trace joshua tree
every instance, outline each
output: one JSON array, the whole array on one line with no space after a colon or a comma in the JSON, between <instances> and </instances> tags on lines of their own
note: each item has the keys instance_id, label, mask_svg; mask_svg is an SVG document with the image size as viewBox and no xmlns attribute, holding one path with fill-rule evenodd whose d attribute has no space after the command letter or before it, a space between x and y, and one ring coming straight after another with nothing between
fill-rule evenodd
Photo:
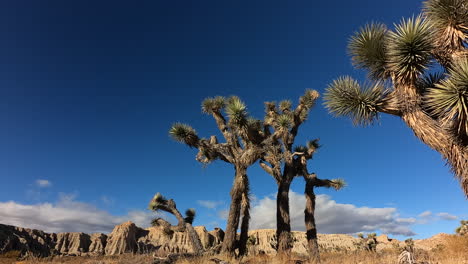
<instances>
[{"instance_id":1,"label":"joshua tree","mask_svg":"<svg viewBox=\"0 0 468 264\"><path fill-rule=\"evenodd\" d=\"M462 235L468 235L468 220L461 220L460 223L461 224L455 231L457 234Z\"/></svg>"},{"instance_id":2,"label":"joshua tree","mask_svg":"<svg viewBox=\"0 0 468 264\"><path fill-rule=\"evenodd\" d=\"M159 193L157 193L149 203L149 209L153 211L164 211L174 215L178 221L178 224L175 231L187 231L187 232L192 243L193 249L195 254L201 254L203 251L203 247L200 240L198 235L192 225L193 221L195 217L195 209L189 209L186 211L186 215L185 219L176 207L176 202L172 199L168 200ZM160 218L157 218L152 221L152 225L157 225L162 222Z\"/></svg>"},{"instance_id":3,"label":"joshua tree","mask_svg":"<svg viewBox=\"0 0 468 264\"><path fill-rule=\"evenodd\" d=\"M268 142L265 146L265 154L260 163L261 167L274 178L278 186L277 199L277 212L276 216L277 228L276 232L277 242L277 252L280 254L289 254L292 247L289 205L289 194L290 186L295 176L301 175L301 164L300 157L304 155L312 157L313 153L315 152L317 140L310 141L308 149L304 147L298 147L293 151L293 145L300 126L306 119L309 112L319 95L315 90L307 90L304 95L300 98L298 107L292 110L292 103L287 100L280 102L279 109L274 102L266 102L265 129L273 128L278 137Z\"/></svg>"},{"instance_id":4,"label":"joshua tree","mask_svg":"<svg viewBox=\"0 0 468 264\"><path fill-rule=\"evenodd\" d=\"M364 234L360 233L356 235L360 238L359 246L364 249L375 252L377 244L376 233L373 233L367 234L367 238L364 238Z\"/></svg>"},{"instance_id":5,"label":"joshua tree","mask_svg":"<svg viewBox=\"0 0 468 264\"><path fill-rule=\"evenodd\" d=\"M229 98L219 97L205 99L202 105L202 112L213 116L220 131L225 139L225 143L219 143L216 136L212 136L208 139L199 137L193 128L185 124L176 123L170 130L170 135L176 140L199 150L196 159L200 162L206 164L215 160L220 160L232 164L235 170L235 174L233 186L231 190L231 202L225 235L221 251L232 256L237 246L239 248L239 255L244 255L246 252L246 245L248 237L248 229L250 216L249 183L247 175L247 168L256 162L262 155L263 151L262 142L273 135L266 134L262 129L261 121L249 117L244 103L237 97L234 96ZM238 244L236 246L236 235L241 214L242 215L241 232ZM223 109L228 118L226 119L222 113Z\"/></svg>"},{"instance_id":6,"label":"joshua tree","mask_svg":"<svg viewBox=\"0 0 468 264\"><path fill-rule=\"evenodd\" d=\"M468 196L468 53L467 45L468 39L468 4L466 0L429 0L424 2L423 13L419 16L402 20L392 31L382 24L374 23L365 26L352 36L348 46L354 66L368 70L369 77L374 83L362 86L355 80L350 77L340 77L330 84L325 95L325 104L329 111L338 116L348 116L357 124L368 125L378 118L379 112L399 116L413 131L418 138L430 147L442 154L459 180L464 193ZM435 61L445 70L441 73L435 73L428 67ZM391 83L391 87L385 86Z\"/></svg>"},{"instance_id":7,"label":"joshua tree","mask_svg":"<svg viewBox=\"0 0 468 264\"><path fill-rule=\"evenodd\" d=\"M315 173L309 173L307 167L307 160L313 157L306 155L301 156L302 170L302 174L306 183L305 189L306 203L306 207L304 211L305 215L306 235L308 243L308 248L310 256L312 262L318 263L320 262L318 242L317 239L317 228L315 222L315 213L316 197L314 191L315 187L324 187L328 188L332 187L336 190L342 189L345 185L345 181L341 179L337 179L331 180L318 178Z\"/></svg>"}]
</instances>

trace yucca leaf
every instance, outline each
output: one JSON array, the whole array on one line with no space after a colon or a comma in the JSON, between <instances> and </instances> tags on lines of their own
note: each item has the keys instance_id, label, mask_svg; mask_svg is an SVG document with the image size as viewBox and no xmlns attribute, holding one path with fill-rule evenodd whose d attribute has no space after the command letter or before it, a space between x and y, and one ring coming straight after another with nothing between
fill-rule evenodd
<instances>
[{"instance_id":1,"label":"yucca leaf","mask_svg":"<svg viewBox=\"0 0 468 264\"><path fill-rule=\"evenodd\" d=\"M433 47L432 42L432 36L433 30L429 22L421 16L419 16L400 21L402 22L395 26L395 31L389 31L388 35L389 37L388 51L387 52L389 69L395 74L395 81L406 84L416 81L417 77L421 75L427 68L431 59L431 52Z\"/></svg>"},{"instance_id":2,"label":"yucca leaf","mask_svg":"<svg viewBox=\"0 0 468 264\"><path fill-rule=\"evenodd\" d=\"M167 200L163 195L158 192L159 193L156 193L152 199L149 204L149 209L155 211L161 209L166 206L168 201Z\"/></svg>"},{"instance_id":3,"label":"yucca leaf","mask_svg":"<svg viewBox=\"0 0 468 264\"><path fill-rule=\"evenodd\" d=\"M217 112L224 108L226 99L224 97L218 96L217 97L205 99L202 103L202 112L206 113L207 114L212 114L213 112Z\"/></svg>"},{"instance_id":4,"label":"yucca leaf","mask_svg":"<svg viewBox=\"0 0 468 264\"><path fill-rule=\"evenodd\" d=\"M246 124L248 115L247 112L247 108L245 104L241 101L239 97L235 96L231 96L228 100L225 110L227 115L228 115L230 123L237 126L242 126Z\"/></svg>"},{"instance_id":5,"label":"yucca leaf","mask_svg":"<svg viewBox=\"0 0 468 264\"><path fill-rule=\"evenodd\" d=\"M387 95L388 91L383 87L382 83L376 83L371 86L362 88L356 80L348 76L344 76L335 80L326 88L326 92L324 98L324 104L329 111L336 116L343 116L350 117L355 125L365 125L372 124L378 117L378 111L379 107L382 103L382 99Z\"/></svg>"},{"instance_id":6,"label":"yucca leaf","mask_svg":"<svg viewBox=\"0 0 468 264\"><path fill-rule=\"evenodd\" d=\"M331 182L331 188L332 186L335 190L339 190L343 188L347 185L345 181L342 179L333 179Z\"/></svg>"},{"instance_id":7,"label":"yucca leaf","mask_svg":"<svg viewBox=\"0 0 468 264\"><path fill-rule=\"evenodd\" d=\"M262 127L262 121L254 118L252 117L248 117L247 120L247 125L248 129L249 129L253 131L261 131Z\"/></svg>"},{"instance_id":8,"label":"yucca leaf","mask_svg":"<svg viewBox=\"0 0 468 264\"><path fill-rule=\"evenodd\" d=\"M195 130L190 126L186 124L180 123L175 123L171 128L169 131L169 135L175 140L179 142L184 143L191 147L196 147L199 141L199 138Z\"/></svg>"},{"instance_id":9,"label":"yucca leaf","mask_svg":"<svg viewBox=\"0 0 468 264\"><path fill-rule=\"evenodd\" d=\"M307 142L307 145L309 149L315 149L313 150L320 148L319 139L313 139L315 140L311 140Z\"/></svg>"},{"instance_id":10,"label":"yucca leaf","mask_svg":"<svg viewBox=\"0 0 468 264\"><path fill-rule=\"evenodd\" d=\"M461 135L468 135L468 58L464 58L456 61L451 69L449 69L447 78L435 84L434 88L429 89L425 97L425 105L429 110L432 113L440 117L444 125L448 125L452 122L455 121L457 133Z\"/></svg>"},{"instance_id":11,"label":"yucca leaf","mask_svg":"<svg viewBox=\"0 0 468 264\"><path fill-rule=\"evenodd\" d=\"M350 40L348 46L348 50L352 59L353 65L359 68L367 69L371 78L376 80L387 79L389 76L389 72L387 69L387 62L386 45L388 40L387 37L387 28L384 24L376 23L372 23L366 25L353 35Z\"/></svg>"},{"instance_id":12,"label":"yucca leaf","mask_svg":"<svg viewBox=\"0 0 468 264\"><path fill-rule=\"evenodd\" d=\"M276 102L272 101L273 102L267 102L263 103L265 104L265 112L267 113L271 111L276 112Z\"/></svg>"},{"instance_id":13,"label":"yucca leaf","mask_svg":"<svg viewBox=\"0 0 468 264\"><path fill-rule=\"evenodd\" d=\"M289 111L290 111L292 106L292 102L289 100L284 100L280 102L279 107L282 112Z\"/></svg>"},{"instance_id":14,"label":"yucca leaf","mask_svg":"<svg viewBox=\"0 0 468 264\"><path fill-rule=\"evenodd\" d=\"M458 49L463 48L463 43L467 43L468 39L468 5L466 0L429 0L424 2L424 12L433 25L436 31L435 40L437 44L436 48L441 51L446 50L447 53Z\"/></svg>"},{"instance_id":15,"label":"yucca leaf","mask_svg":"<svg viewBox=\"0 0 468 264\"><path fill-rule=\"evenodd\" d=\"M432 88L436 86L435 85L445 78L445 74L441 72L437 72L439 73L430 73L427 75L425 75L418 79L416 83L416 86L420 92L421 93L425 93L428 88Z\"/></svg>"},{"instance_id":16,"label":"yucca leaf","mask_svg":"<svg viewBox=\"0 0 468 264\"><path fill-rule=\"evenodd\" d=\"M305 107L307 109L309 109L313 107L315 103L315 102L319 96L319 93L316 91L311 89L307 89L304 94L304 95L300 97L299 103Z\"/></svg>"},{"instance_id":17,"label":"yucca leaf","mask_svg":"<svg viewBox=\"0 0 468 264\"><path fill-rule=\"evenodd\" d=\"M294 152L305 153L306 153L308 149L307 148L307 147L300 145L301 146L297 146L294 148Z\"/></svg>"},{"instance_id":18,"label":"yucca leaf","mask_svg":"<svg viewBox=\"0 0 468 264\"><path fill-rule=\"evenodd\" d=\"M282 114L277 117L276 122L277 128L282 129L288 129L292 127L293 122L293 118L288 114Z\"/></svg>"},{"instance_id":19,"label":"yucca leaf","mask_svg":"<svg viewBox=\"0 0 468 264\"><path fill-rule=\"evenodd\" d=\"M191 224L193 224L194 218L195 220L196 213L195 209L191 208L189 209L187 209L185 213L186 217L184 219L185 222Z\"/></svg>"}]
</instances>

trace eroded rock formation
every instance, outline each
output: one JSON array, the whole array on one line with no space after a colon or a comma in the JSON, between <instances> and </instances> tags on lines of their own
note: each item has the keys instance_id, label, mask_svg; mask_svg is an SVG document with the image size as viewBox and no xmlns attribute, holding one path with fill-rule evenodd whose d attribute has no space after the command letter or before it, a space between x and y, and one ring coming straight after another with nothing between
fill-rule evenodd
<instances>
[{"instance_id":1,"label":"eroded rock formation","mask_svg":"<svg viewBox=\"0 0 468 264\"><path fill-rule=\"evenodd\" d=\"M33 255L39 257L45 257L53 255L69 255L73 256L100 255L115 255L127 253L150 253L160 256L165 256L171 254L193 253L193 248L187 233L169 228L164 221L159 225L144 229L136 226L133 222L127 222L116 226L110 234L97 233L90 235L83 233L46 233L42 231L0 224L0 254L12 251L19 251L22 256ZM248 254L276 254L276 234L274 229L265 229L249 231ZM352 251L358 249L359 239L348 235L340 234L318 234L318 241L320 249L326 251ZM224 239L224 232L219 228L208 232L205 227L199 226L194 228L199 236L204 249L209 252L216 252ZM307 240L304 232L292 232L293 238L293 253L307 255ZM382 235L377 238L377 251L395 247L405 243L394 239L389 239L386 235ZM427 250L435 243L428 243L435 239L437 235L432 238L415 241L415 247Z\"/></svg>"}]
</instances>

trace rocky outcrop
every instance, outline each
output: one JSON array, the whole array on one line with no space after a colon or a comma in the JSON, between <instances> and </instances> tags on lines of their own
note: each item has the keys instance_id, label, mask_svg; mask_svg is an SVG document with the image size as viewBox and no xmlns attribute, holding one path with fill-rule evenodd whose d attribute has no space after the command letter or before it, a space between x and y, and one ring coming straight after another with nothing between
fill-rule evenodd
<instances>
[{"instance_id":1,"label":"rocky outcrop","mask_svg":"<svg viewBox=\"0 0 468 264\"><path fill-rule=\"evenodd\" d=\"M42 231L0 224L0 254L11 251L19 251L22 256L32 255L40 257L45 257L49 256L54 253L49 246L53 243L52 236Z\"/></svg>"},{"instance_id":2,"label":"rocky outcrop","mask_svg":"<svg viewBox=\"0 0 468 264\"><path fill-rule=\"evenodd\" d=\"M272 229L265 229L261 230L254 230L249 232L249 248L248 246L249 254L255 255L261 253L270 254L276 254L276 230ZM357 249L356 245L355 243L359 241L359 239L343 234L318 234L318 241L320 249L328 251L352 251ZM293 247L292 252L301 255L307 255L307 240L304 232L292 231L293 241Z\"/></svg>"},{"instance_id":3,"label":"rocky outcrop","mask_svg":"<svg viewBox=\"0 0 468 264\"><path fill-rule=\"evenodd\" d=\"M179 231L170 227L162 219L159 225L143 229L130 222L124 223L115 227L109 235L98 233L90 235L83 233L67 233L49 234L42 231L5 225L0 224L0 254L12 251L19 251L22 256L32 255L40 257L45 257L53 255L69 255L73 256L96 255L116 255L126 253L151 253L160 256L187 254L193 253L193 248L187 232ZM272 229L249 231L248 250L249 254L276 254L276 232ZM324 251L353 251L359 249L360 239L345 234L318 234L318 241L320 249ZM217 252L224 238L224 231L216 227L213 231L208 232L205 227L200 226L194 228L199 236L203 247L206 251ZM302 255L307 255L307 244L305 232L292 232L293 240L293 252ZM377 244L377 251L404 246L404 242L389 238L384 234L376 238ZM437 235L432 238L415 241L415 248L428 250L439 245L446 235Z\"/></svg>"},{"instance_id":4,"label":"rocky outcrop","mask_svg":"<svg viewBox=\"0 0 468 264\"><path fill-rule=\"evenodd\" d=\"M56 236L55 245L54 249L61 255L80 256L84 253L88 253L91 242L90 235L83 233L58 233Z\"/></svg>"},{"instance_id":5,"label":"rocky outcrop","mask_svg":"<svg viewBox=\"0 0 468 264\"><path fill-rule=\"evenodd\" d=\"M143 230L137 227L134 223L130 222L126 222L122 224L115 227L108 237L107 244L105 248L105 255L116 255L126 253L137 253L138 249L138 245L137 241L138 237L138 234L143 232Z\"/></svg>"},{"instance_id":6,"label":"rocky outcrop","mask_svg":"<svg viewBox=\"0 0 468 264\"><path fill-rule=\"evenodd\" d=\"M107 243L108 236L104 234L100 233L96 233L91 235L91 243L89 247L89 252L96 255L101 255L105 254L105 250Z\"/></svg>"}]
</instances>

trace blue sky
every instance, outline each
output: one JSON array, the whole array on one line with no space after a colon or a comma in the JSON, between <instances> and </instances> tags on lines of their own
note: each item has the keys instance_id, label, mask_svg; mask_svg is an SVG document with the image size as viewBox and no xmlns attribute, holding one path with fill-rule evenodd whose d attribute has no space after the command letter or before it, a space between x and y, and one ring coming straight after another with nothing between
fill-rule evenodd
<instances>
[{"instance_id":1,"label":"blue sky","mask_svg":"<svg viewBox=\"0 0 468 264\"><path fill-rule=\"evenodd\" d=\"M167 132L173 122L188 122L202 135L207 136L217 132L213 120L201 113L200 104L205 97L219 95L238 95L246 102L252 116L263 117L263 101L289 99L295 102L307 87L322 92L334 78L347 73L363 81L366 73L353 69L346 51L347 41L352 33L367 22L378 21L390 25L420 11L421 1L357 1L168 1L51 1L46 4L39 1L5 1L0 4L0 165L0 223L16 224L56 231L77 229L76 222L86 222L93 214L102 217L82 225L82 231L97 230L108 231L108 227L93 228L99 222L111 219L113 224L128 218L142 224L155 215L145 209L154 192L160 192L176 200L180 209L195 207L199 213L195 224L225 227L223 213L228 207L233 171L230 166L217 162L205 167L195 161L195 151L171 140ZM354 232L363 231L392 232L399 237L407 233L419 239L441 232L453 233L460 219L468 218L467 204L459 185L438 153L421 143L399 119L383 115L379 124L371 127L353 127L350 120L334 118L327 113L320 101L301 130L297 142L319 137L323 146L310 165L310 170L325 178L344 178L349 185L343 191L319 190L321 204L317 215L319 232ZM254 228L271 227L273 222L259 223L269 217L276 188L275 182L255 165L249 171L254 202ZM292 210L302 210L303 181L298 178L293 185ZM378 215L379 223L361 223L370 215ZM346 230L339 229L342 220L356 221ZM54 220L54 228L48 220L60 213L67 215ZM294 227L301 229L298 215ZM83 211L82 215L72 213L73 209ZM40 221L31 216L43 215Z\"/></svg>"}]
</instances>

